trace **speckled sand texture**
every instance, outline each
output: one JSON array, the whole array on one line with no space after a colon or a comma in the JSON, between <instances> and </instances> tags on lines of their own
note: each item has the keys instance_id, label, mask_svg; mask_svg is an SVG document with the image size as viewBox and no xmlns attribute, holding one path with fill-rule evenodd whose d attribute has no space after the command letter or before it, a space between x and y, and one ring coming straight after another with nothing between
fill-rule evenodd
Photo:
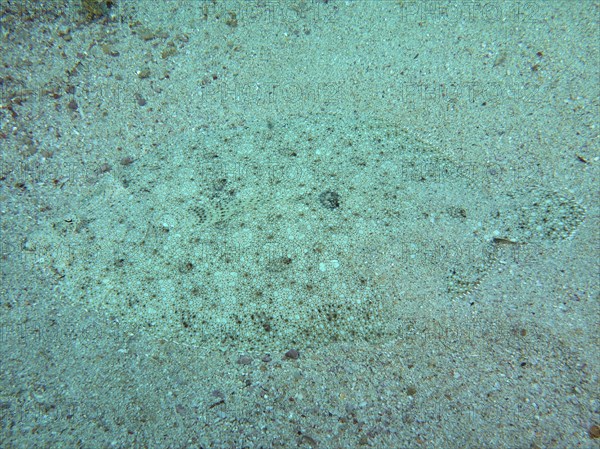
<instances>
[{"instance_id":1,"label":"speckled sand texture","mask_svg":"<svg viewBox=\"0 0 600 449\"><path fill-rule=\"evenodd\" d=\"M599 312L599 54L598 3L589 2L445 2L311 0L3 1L1 5L0 136L0 447L259 449L286 448L353 449L598 448L600 419Z\"/></svg>"}]
</instances>

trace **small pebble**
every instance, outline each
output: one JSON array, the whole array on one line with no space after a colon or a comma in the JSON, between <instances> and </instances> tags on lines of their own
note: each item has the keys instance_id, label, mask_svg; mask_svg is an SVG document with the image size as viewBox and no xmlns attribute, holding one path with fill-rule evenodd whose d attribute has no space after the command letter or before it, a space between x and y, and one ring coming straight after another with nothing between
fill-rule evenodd
<instances>
[{"instance_id":1,"label":"small pebble","mask_svg":"<svg viewBox=\"0 0 600 449\"><path fill-rule=\"evenodd\" d=\"M136 93L135 95L135 99L137 103L139 106L143 106L147 104L147 103L146 99L142 97L139 93Z\"/></svg>"},{"instance_id":2,"label":"small pebble","mask_svg":"<svg viewBox=\"0 0 600 449\"><path fill-rule=\"evenodd\" d=\"M243 365L250 365L252 362L252 358L246 355L242 355L244 356L240 356L237 362L238 364Z\"/></svg>"},{"instance_id":3,"label":"small pebble","mask_svg":"<svg viewBox=\"0 0 600 449\"><path fill-rule=\"evenodd\" d=\"M150 69L146 68L145 69L139 70L137 73L138 78L141 79L145 79L150 77L151 73Z\"/></svg>"},{"instance_id":4,"label":"small pebble","mask_svg":"<svg viewBox=\"0 0 600 449\"><path fill-rule=\"evenodd\" d=\"M270 355L271 354L265 354L262 358L261 360L266 363L270 362L272 359Z\"/></svg>"},{"instance_id":5,"label":"small pebble","mask_svg":"<svg viewBox=\"0 0 600 449\"><path fill-rule=\"evenodd\" d=\"M129 156L125 156L127 157L122 158L120 162L121 165L126 166L131 165L134 161L133 157Z\"/></svg>"},{"instance_id":6,"label":"small pebble","mask_svg":"<svg viewBox=\"0 0 600 449\"><path fill-rule=\"evenodd\" d=\"M285 358L291 359L295 360L299 358L299 352L295 349L291 349L285 353Z\"/></svg>"}]
</instances>

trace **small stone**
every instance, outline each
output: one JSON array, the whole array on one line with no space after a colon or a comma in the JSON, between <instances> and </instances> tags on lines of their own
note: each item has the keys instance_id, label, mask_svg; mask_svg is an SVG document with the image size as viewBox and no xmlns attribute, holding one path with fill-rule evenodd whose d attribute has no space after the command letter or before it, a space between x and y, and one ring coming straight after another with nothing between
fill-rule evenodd
<instances>
[{"instance_id":1,"label":"small stone","mask_svg":"<svg viewBox=\"0 0 600 449\"><path fill-rule=\"evenodd\" d=\"M114 57L120 55L120 53L112 48L110 45L105 43L101 45L101 49L103 52L103 53Z\"/></svg>"},{"instance_id":2,"label":"small stone","mask_svg":"<svg viewBox=\"0 0 600 449\"><path fill-rule=\"evenodd\" d=\"M146 68L145 69L139 70L137 73L138 78L141 79L145 79L150 77L151 73L150 69Z\"/></svg>"},{"instance_id":3,"label":"small stone","mask_svg":"<svg viewBox=\"0 0 600 449\"><path fill-rule=\"evenodd\" d=\"M240 356L237 362L238 364L243 365L250 365L252 362L252 358L246 355L242 355L244 356Z\"/></svg>"},{"instance_id":4,"label":"small stone","mask_svg":"<svg viewBox=\"0 0 600 449\"><path fill-rule=\"evenodd\" d=\"M57 32L58 36L62 37L66 42L70 42L72 39L71 31L69 27L61 26L58 30Z\"/></svg>"},{"instance_id":5,"label":"small stone","mask_svg":"<svg viewBox=\"0 0 600 449\"><path fill-rule=\"evenodd\" d=\"M126 166L131 165L134 161L133 157L129 156L125 156L127 157L122 158L120 162L120 163L122 166Z\"/></svg>"},{"instance_id":6,"label":"small stone","mask_svg":"<svg viewBox=\"0 0 600 449\"><path fill-rule=\"evenodd\" d=\"M162 59L166 59L176 54L177 54L177 50L174 46L170 45L168 45L161 53L161 57Z\"/></svg>"},{"instance_id":7,"label":"small stone","mask_svg":"<svg viewBox=\"0 0 600 449\"><path fill-rule=\"evenodd\" d=\"M147 102L145 98L144 98L138 93L135 94L135 99L138 105L141 106L145 106Z\"/></svg>"},{"instance_id":8,"label":"small stone","mask_svg":"<svg viewBox=\"0 0 600 449\"><path fill-rule=\"evenodd\" d=\"M299 352L295 349L291 349L285 353L285 358L295 360L299 358Z\"/></svg>"},{"instance_id":9,"label":"small stone","mask_svg":"<svg viewBox=\"0 0 600 449\"><path fill-rule=\"evenodd\" d=\"M71 30L70 29L69 27L65 26L59 26L57 30L57 34L62 37L63 36L69 34Z\"/></svg>"},{"instance_id":10,"label":"small stone","mask_svg":"<svg viewBox=\"0 0 600 449\"><path fill-rule=\"evenodd\" d=\"M271 354L265 354L262 358L261 360L266 363L270 362L272 359L270 355Z\"/></svg>"},{"instance_id":11,"label":"small stone","mask_svg":"<svg viewBox=\"0 0 600 449\"><path fill-rule=\"evenodd\" d=\"M76 101L74 100L70 100L72 101L69 101L68 105L67 105L69 109L73 110L71 111L76 111L78 109L78 105Z\"/></svg>"}]
</instances>

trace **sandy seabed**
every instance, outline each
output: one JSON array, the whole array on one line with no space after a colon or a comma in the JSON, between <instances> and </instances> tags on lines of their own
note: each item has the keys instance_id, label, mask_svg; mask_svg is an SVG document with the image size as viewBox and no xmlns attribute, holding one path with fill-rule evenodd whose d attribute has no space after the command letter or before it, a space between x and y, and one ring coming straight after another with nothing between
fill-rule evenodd
<instances>
[{"instance_id":1,"label":"sandy seabed","mask_svg":"<svg viewBox=\"0 0 600 449\"><path fill-rule=\"evenodd\" d=\"M599 10L596 2L499 2L491 6L467 3L380 1L88 1L12 2L1 2L0 200L2 299L0 318L0 446L4 448L291 448L598 448L600 417L598 348L599 280L598 190Z\"/></svg>"}]
</instances>

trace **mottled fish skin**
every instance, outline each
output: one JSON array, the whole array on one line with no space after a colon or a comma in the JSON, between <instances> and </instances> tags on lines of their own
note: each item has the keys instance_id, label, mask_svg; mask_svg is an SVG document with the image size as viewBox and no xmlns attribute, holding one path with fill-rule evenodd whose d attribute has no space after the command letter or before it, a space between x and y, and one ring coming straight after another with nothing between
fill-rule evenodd
<instances>
[{"instance_id":1,"label":"mottled fish skin","mask_svg":"<svg viewBox=\"0 0 600 449\"><path fill-rule=\"evenodd\" d=\"M174 155L168 167L151 153L127 168L128 184L123 187L117 168L104 176L102 182L86 191L85 200L62 211L53 225L32 237L33 247L42 248L49 263L65 276L59 282L64 296L117 317L154 336L189 345L266 349L318 345L339 341L379 341L395 336L403 319L402 304L411 301L440 301L466 297L484 281L497 262L498 252L508 245L554 244L571 237L585 217L585 208L559 189L528 185L502 191L486 189L485 170L478 171L396 125L370 120L350 123L332 116L288 119L285 127L246 126L178 136L163 149ZM45 240L58 241L67 251L55 251ZM79 225L75 228L63 220L68 214Z\"/></svg>"}]
</instances>

